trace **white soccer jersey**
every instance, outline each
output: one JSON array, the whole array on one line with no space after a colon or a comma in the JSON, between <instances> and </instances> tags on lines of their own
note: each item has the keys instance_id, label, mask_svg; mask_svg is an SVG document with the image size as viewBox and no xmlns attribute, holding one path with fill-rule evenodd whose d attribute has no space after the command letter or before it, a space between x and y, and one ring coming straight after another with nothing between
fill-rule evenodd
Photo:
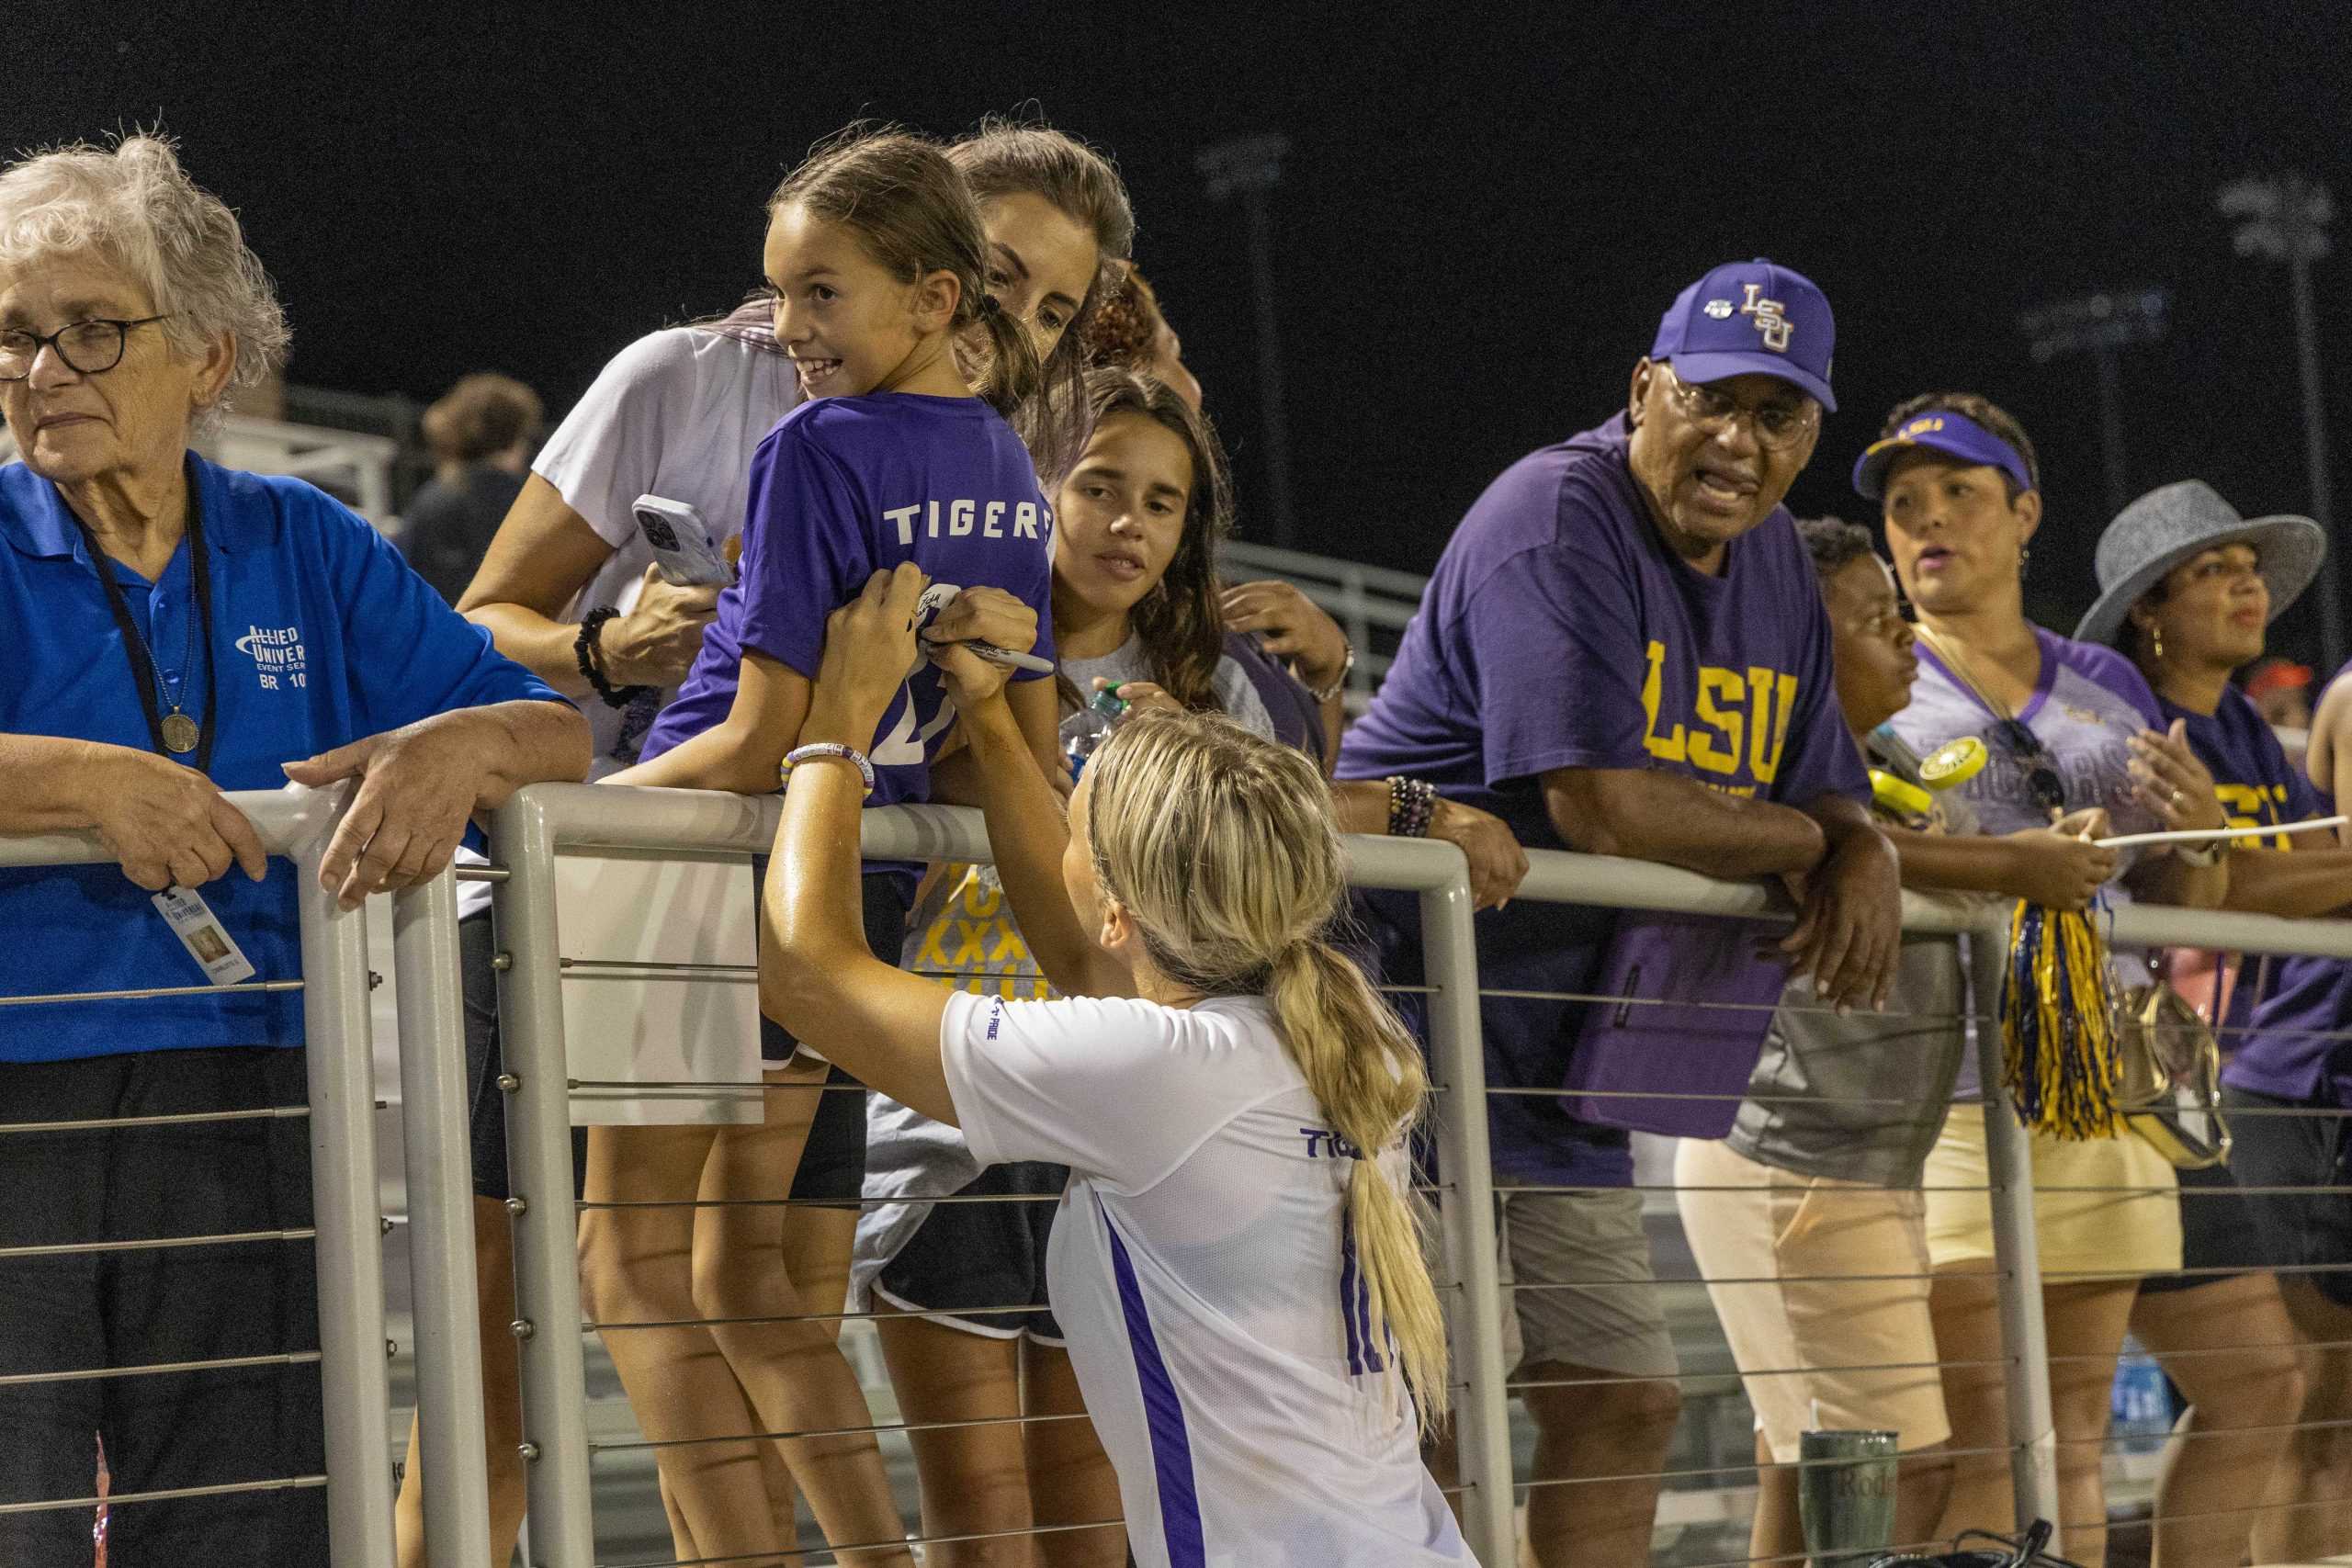
<instances>
[{"instance_id":1,"label":"white soccer jersey","mask_svg":"<svg viewBox=\"0 0 2352 1568\"><path fill-rule=\"evenodd\" d=\"M1414 1568L1475 1562L1420 1457L1409 1409L1390 1411L1383 1385L1389 1343L1370 1317L1345 1224L1345 1190L1353 1153L1333 1136L1261 998L1217 999L1186 1010L1133 999L1022 1001L957 993L949 998L942 1030L945 1078L972 1153L983 1163L1042 1159L1073 1168L1049 1246L1049 1290L1091 1416L1118 1474L1132 1547L1141 1568Z\"/></svg>"}]
</instances>

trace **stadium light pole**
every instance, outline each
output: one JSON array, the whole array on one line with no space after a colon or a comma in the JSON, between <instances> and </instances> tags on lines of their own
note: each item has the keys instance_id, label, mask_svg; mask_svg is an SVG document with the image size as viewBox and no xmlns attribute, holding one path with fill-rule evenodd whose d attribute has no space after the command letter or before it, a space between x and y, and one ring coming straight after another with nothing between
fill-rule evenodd
<instances>
[{"instance_id":1,"label":"stadium light pole","mask_svg":"<svg viewBox=\"0 0 2352 1568\"><path fill-rule=\"evenodd\" d=\"M1227 141L1204 149L1194 161L1213 200L1238 196L1245 210L1254 291L1260 393L1268 478L1267 505L1273 544L1285 548L1296 547L1282 363L1278 334L1269 194L1280 181L1282 162L1291 149L1287 138L1276 132Z\"/></svg>"},{"instance_id":2,"label":"stadium light pole","mask_svg":"<svg viewBox=\"0 0 2352 1568\"><path fill-rule=\"evenodd\" d=\"M2068 354L2088 354L2094 363L2098 378L2109 516L2120 512L2131 498L2124 440L2119 355L2125 344L2157 341L2164 336L2170 299L2167 289L2154 288L2104 292L2073 298L2022 315L2019 323L2037 365Z\"/></svg>"},{"instance_id":3,"label":"stadium light pole","mask_svg":"<svg viewBox=\"0 0 2352 1568\"><path fill-rule=\"evenodd\" d=\"M2303 401L2311 513L2327 537L2321 610L2323 650L2330 671L2341 667L2346 657L2344 575L2333 528L2315 305L2311 273L2312 263L2328 256L2332 248L2326 231L2334 211L2325 186L2291 173L2276 177L2243 179L2222 188L2217 201L2222 213L2239 220L2233 246L2240 254L2286 261L2288 267Z\"/></svg>"}]
</instances>

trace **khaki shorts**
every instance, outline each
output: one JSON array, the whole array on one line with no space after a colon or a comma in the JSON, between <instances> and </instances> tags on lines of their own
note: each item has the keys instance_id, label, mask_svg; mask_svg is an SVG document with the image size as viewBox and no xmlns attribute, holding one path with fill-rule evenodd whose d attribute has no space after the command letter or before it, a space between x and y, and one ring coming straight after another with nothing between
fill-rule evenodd
<instances>
[{"instance_id":1,"label":"khaki shorts","mask_svg":"<svg viewBox=\"0 0 2352 1568\"><path fill-rule=\"evenodd\" d=\"M2036 1229L2044 1285L2052 1287L2075 1282L2066 1276L2087 1273L2149 1275L2177 1273L2182 1266L2183 1247L2177 1172L2166 1158L2128 1131L2109 1138L2070 1142L2030 1133ZM1984 1115L1979 1106L1956 1105L1925 1166L1928 1246L1935 1268L1990 1260L1994 1257Z\"/></svg>"},{"instance_id":2,"label":"khaki shorts","mask_svg":"<svg viewBox=\"0 0 2352 1568\"><path fill-rule=\"evenodd\" d=\"M1498 1264L1502 1290L1502 1346L1504 1365L1513 1371L1559 1363L1618 1376L1667 1380L1678 1375L1679 1364L1665 1319L1643 1221L1641 1193L1629 1190L1507 1193L1497 1197Z\"/></svg>"},{"instance_id":3,"label":"khaki shorts","mask_svg":"<svg viewBox=\"0 0 2352 1568\"><path fill-rule=\"evenodd\" d=\"M1743 1378L1758 1427L1780 1463L1799 1459L1799 1433L1813 1427L1894 1430L1905 1452L1940 1443L1950 1437L1929 1307L1923 1194L1796 1174L1758 1164L1716 1142L1685 1140L1679 1146L1675 1175L1684 1229Z\"/></svg>"}]
</instances>

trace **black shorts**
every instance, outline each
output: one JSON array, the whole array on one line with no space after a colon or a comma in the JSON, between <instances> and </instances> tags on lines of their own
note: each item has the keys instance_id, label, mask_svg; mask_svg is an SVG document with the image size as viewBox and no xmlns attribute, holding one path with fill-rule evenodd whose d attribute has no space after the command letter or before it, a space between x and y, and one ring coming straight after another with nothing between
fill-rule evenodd
<instances>
[{"instance_id":1,"label":"black shorts","mask_svg":"<svg viewBox=\"0 0 2352 1568\"><path fill-rule=\"evenodd\" d=\"M505 1096L497 1082L503 1070L497 1008L494 936L491 916L486 912L461 921L459 931L467 1051L473 1190L478 1196L501 1201L510 1197ZM822 1095L789 1196L854 1207L861 1197L865 1168L865 1094L855 1089L829 1089ZM574 1201L583 1196L586 1130L571 1128ZM763 1019L763 1049L783 1039L782 1061L796 1049L788 1033ZM845 1073L834 1067L827 1083L854 1084Z\"/></svg>"},{"instance_id":2,"label":"black shorts","mask_svg":"<svg viewBox=\"0 0 2352 1568\"><path fill-rule=\"evenodd\" d=\"M2230 1167L2219 1166L2204 1169L2178 1171L2184 1273L2148 1277L2140 1283L2143 1293L2185 1291L2273 1267L2274 1259L2251 1199L2242 1191L2240 1180ZM2201 1271L2225 1269L2227 1273Z\"/></svg>"},{"instance_id":3,"label":"black shorts","mask_svg":"<svg viewBox=\"0 0 2352 1568\"><path fill-rule=\"evenodd\" d=\"M1016 1162L989 1167L955 1196L994 1201L937 1202L875 1280L874 1292L890 1306L952 1321L952 1325L991 1337L1027 1337L1058 1347L1067 1342L1046 1304L1046 1256L1053 1219L1069 1174L1067 1168L1038 1162Z\"/></svg>"},{"instance_id":4,"label":"black shorts","mask_svg":"<svg viewBox=\"0 0 2352 1568\"><path fill-rule=\"evenodd\" d=\"M895 967L899 965L911 897L906 877L897 873L870 872L860 877L864 931L868 947L875 957ZM779 1066L790 1061L801 1044L787 1030L763 1016L762 1021L762 1056L766 1065ZM755 886L763 884L767 857L756 857L752 863Z\"/></svg>"},{"instance_id":5,"label":"black shorts","mask_svg":"<svg viewBox=\"0 0 2352 1568\"><path fill-rule=\"evenodd\" d=\"M499 1023L495 939L491 913L484 911L459 921L459 949L469 1104L469 1127L473 1187L476 1196L503 1201L511 1196L506 1129L506 1096L497 1081L504 1071ZM571 1129L573 1198L579 1201L584 1187L585 1128Z\"/></svg>"},{"instance_id":6,"label":"black shorts","mask_svg":"<svg viewBox=\"0 0 2352 1568\"><path fill-rule=\"evenodd\" d=\"M2292 1278L2305 1278L2338 1306L2352 1307L2352 1142L2345 1109L2327 1100L2289 1100L2224 1086L2225 1111L2304 1110L2309 1115L2251 1114L2232 1116L2233 1168L2259 1221L2271 1258Z\"/></svg>"}]
</instances>

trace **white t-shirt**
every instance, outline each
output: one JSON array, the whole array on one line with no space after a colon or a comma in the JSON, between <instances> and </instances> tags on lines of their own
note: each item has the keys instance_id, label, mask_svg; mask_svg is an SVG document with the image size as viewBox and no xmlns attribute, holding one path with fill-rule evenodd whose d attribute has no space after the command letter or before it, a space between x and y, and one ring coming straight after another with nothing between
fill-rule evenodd
<instances>
[{"instance_id":1,"label":"white t-shirt","mask_svg":"<svg viewBox=\"0 0 2352 1568\"><path fill-rule=\"evenodd\" d=\"M651 553L634 522L633 502L648 492L694 506L720 540L741 534L744 522L750 462L756 446L802 398L790 359L741 335L683 326L649 334L616 355L539 451L533 467L616 552L566 611L570 620L608 603L624 613L632 608ZM621 723L620 713L593 697L582 702L595 735L595 775L622 764L610 754Z\"/></svg>"},{"instance_id":2,"label":"white t-shirt","mask_svg":"<svg viewBox=\"0 0 2352 1568\"><path fill-rule=\"evenodd\" d=\"M615 552L563 614L573 622L598 604L632 609L652 553L636 526L632 503L648 492L694 506L721 541L743 529L751 457L761 440L802 398L791 360L759 342L763 334L738 313L723 332L707 326L664 329L639 339L616 354L541 448L532 467ZM614 755L625 716L591 694L578 704L593 730L592 779L616 771L627 760ZM459 886L461 917L490 907L489 885L469 882ZM675 689L660 694L665 705Z\"/></svg>"},{"instance_id":3,"label":"white t-shirt","mask_svg":"<svg viewBox=\"0 0 2352 1568\"><path fill-rule=\"evenodd\" d=\"M1382 1365L1389 1346L1372 1325L1345 1235L1349 1156L1340 1154L1262 998L1220 998L1184 1010L1135 999L1014 1000L956 992L948 998L941 1032L944 1075L967 1139L979 1161L1046 1160L1073 1168L1048 1247L1048 1288L1091 1417L1118 1474L1132 1547L1141 1568L1410 1568L1475 1562L1442 1495L1421 1463L1409 1408L1390 1409Z\"/></svg>"}]
</instances>

